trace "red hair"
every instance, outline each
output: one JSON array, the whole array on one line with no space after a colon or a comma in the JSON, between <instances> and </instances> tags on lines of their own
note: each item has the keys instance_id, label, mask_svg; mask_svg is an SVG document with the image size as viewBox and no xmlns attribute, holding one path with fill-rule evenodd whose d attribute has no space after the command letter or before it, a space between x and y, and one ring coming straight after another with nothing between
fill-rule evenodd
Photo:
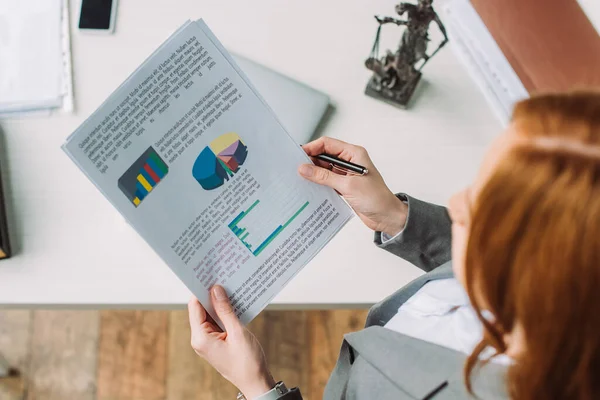
<instances>
[{"instance_id":1,"label":"red hair","mask_svg":"<svg viewBox=\"0 0 600 400\"><path fill-rule=\"evenodd\" d=\"M484 327L484 337L467 361L465 368L467 385L471 391L470 378L483 350L490 346L499 354L506 352L504 337L518 325L524 336L524 348L509 368L507 378L508 390L512 399L600 399L600 93L553 94L537 96L517 104L513 114L513 125L521 139L501 161L475 201L465 263L465 273L467 292ZM488 310L494 316L493 320L485 319L481 310Z\"/></svg>"}]
</instances>

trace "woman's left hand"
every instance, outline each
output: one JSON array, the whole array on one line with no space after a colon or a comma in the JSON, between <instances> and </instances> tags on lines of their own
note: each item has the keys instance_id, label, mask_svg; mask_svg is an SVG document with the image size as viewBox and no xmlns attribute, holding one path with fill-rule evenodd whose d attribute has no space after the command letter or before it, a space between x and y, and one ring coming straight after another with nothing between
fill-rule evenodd
<instances>
[{"instance_id":1,"label":"woman's left hand","mask_svg":"<svg viewBox=\"0 0 600 400\"><path fill-rule=\"evenodd\" d=\"M202 357L210 364L224 377L233 384L249 399L253 399L269 391L275 386L275 382L268 369L265 356L262 347L256 338L249 330L245 328L236 316L225 291L221 286L216 286L211 289L211 299L215 311L225 327L225 333L219 328L196 298L192 299L188 304L189 315L191 330L191 344L196 353Z\"/></svg>"}]
</instances>

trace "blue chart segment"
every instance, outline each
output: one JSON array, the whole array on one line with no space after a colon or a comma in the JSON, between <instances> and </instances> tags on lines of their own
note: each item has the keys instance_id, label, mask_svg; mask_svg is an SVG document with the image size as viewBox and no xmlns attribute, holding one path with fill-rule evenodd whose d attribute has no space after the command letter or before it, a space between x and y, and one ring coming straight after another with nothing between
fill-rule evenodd
<instances>
[{"instance_id":1,"label":"blue chart segment","mask_svg":"<svg viewBox=\"0 0 600 400\"><path fill-rule=\"evenodd\" d=\"M309 205L308 201L301 205L285 222L274 227L270 234L257 241L254 240L254 235L251 235L248 227L243 227L239 225L247 216L251 215L251 212L260 204L260 200L256 200L248 209L240 213L228 226L229 228L247 248L251 251L254 256L258 256L288 225L292 223L297 216ZM255 242L257 245L250 244ZM258 221L262 221L259 218Z\"/></svg>"}]
</instances>

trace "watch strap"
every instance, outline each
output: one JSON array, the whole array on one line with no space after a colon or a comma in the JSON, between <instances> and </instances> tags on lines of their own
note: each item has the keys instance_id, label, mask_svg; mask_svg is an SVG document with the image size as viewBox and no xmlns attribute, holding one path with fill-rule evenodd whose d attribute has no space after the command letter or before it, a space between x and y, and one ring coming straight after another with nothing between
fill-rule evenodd
<instances>
[{"instance_id":1,"label":"watch strap","mask_svg":"<svg viewBox=\"0 0 600 400\"><path fill-rule=\"evenodd\" d=\"M289 391L285 384L281 380L269 391L258 397L254 399L246 399L242 393L238 393L237 400L278 400L282 396L288 393Z\"/></svg>"}]
</instances>

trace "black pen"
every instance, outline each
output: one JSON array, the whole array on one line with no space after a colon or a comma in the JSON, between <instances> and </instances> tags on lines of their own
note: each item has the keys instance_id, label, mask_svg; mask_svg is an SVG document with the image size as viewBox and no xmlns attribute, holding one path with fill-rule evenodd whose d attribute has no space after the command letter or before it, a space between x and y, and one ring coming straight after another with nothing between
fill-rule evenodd
<instances>
[{"instance_id":1,"label":"black pen","mask_svg":"<svg viewBox=\"0 0 600 400\"><path fill-rule=\"evenodd\" d=\"M340 159L331 155L325 154L320 154L314 157L322 161L329 163L333 170L337 169L347 173L352 173L360 175L365 175L368 173L368 169L364 167L354 163Z\"/></svg>"}]
</instances>

